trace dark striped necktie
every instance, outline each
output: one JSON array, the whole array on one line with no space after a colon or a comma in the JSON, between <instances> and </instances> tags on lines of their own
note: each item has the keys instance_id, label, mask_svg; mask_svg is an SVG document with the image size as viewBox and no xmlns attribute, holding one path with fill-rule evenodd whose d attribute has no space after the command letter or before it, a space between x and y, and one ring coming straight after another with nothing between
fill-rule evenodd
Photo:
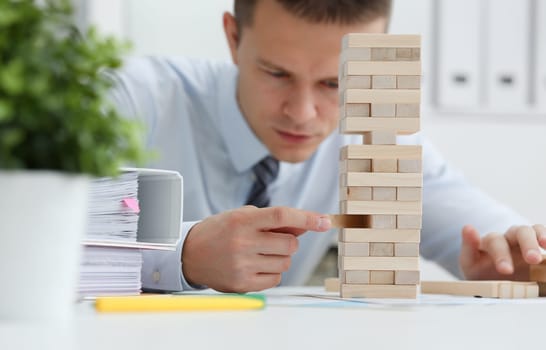
<instances>
[{"instance_id":1,"label":"dark striped necktie","mask_svg":"<svg viewBox=\"0 0 546 350\"><path fill-rule=\"evenodd\" d=\"M254 184L247 198L246 205L252 205L260 208L269 206L270 202L270 199L267 192L267 188L277 177L279 169L279 161L270 156L267 156L254 166L253 169L255 180Z\"/></svg>"}]
</instances>

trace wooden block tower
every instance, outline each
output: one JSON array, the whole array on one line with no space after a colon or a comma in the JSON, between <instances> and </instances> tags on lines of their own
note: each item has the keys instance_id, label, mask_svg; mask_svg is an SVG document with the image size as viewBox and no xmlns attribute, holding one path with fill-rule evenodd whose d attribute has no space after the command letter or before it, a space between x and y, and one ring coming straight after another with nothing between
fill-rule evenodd
<instances>
[{"instance_id":1,"label":"wooden block tower","mask_svg":"<svg viewBox=\"0 0 546 350\"><path fill-rule=\"evenodd\" d=\"M420 120L420 35L361 34L349 34L344 37L340 62L339 88L340 94L340 133L363 135L363 145L348 145L341 150L340 179L340 209L344 222L339 234L339 268L341 297L400 298L416 298L419 281L419 247L422 211L422 148L417 145L396 145L396 136L400 134L413 134L419 130Z\"/></svg>"}]
</instances>

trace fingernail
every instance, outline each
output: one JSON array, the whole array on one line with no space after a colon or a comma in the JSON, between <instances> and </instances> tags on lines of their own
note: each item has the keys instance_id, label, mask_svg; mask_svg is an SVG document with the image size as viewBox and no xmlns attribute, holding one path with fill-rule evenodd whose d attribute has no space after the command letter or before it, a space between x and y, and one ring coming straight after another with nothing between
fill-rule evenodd
<instances>
[{"instance_id":1,"label":"fingernail","mask_svg":"<svg viewBox=\"0 0 546 350\"><path fill-rule=\"evenodd\" d=\"M539 251L535 249L529 249L527 252L526 256L527 260L538 261L540 258L541 260L541 255Z\"/></svg>"},{"instance_id":2,"label":"fingernail","mask_svg":"<svg viewBox=\"0 0 546 350\"><path fill-rule=\"evenodd\" d=\"M512 273L512 268L511 264L507 261L506 260L502 260L498 262L497 266L499 271L507 273Z\"/></svg>"},{"instance_id":3,"label":"fingernail","mask_svg":"<svg viewBox=\"0 0 546 350\"><path fill-rule=\"evenodd\" d=\"M321 230L325 230L330 229L331 225L331 220L327 217L319 217L318 225L318 229Z\"/></svg>"}]
</instances>

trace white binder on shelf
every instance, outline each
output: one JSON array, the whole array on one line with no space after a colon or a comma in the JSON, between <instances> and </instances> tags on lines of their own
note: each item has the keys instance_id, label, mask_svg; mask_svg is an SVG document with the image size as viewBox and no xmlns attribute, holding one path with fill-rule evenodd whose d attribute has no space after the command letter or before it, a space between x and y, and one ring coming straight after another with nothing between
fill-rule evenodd
<instances>
[{"instance_id":1,"label":"white binder on shelf","mask_svg":"<svg viewBox=\"0 0 546 350\"><path fill-rule=\"evenodd\" d=\"M438 92L437 99L438 107L446 111L457 111L475 109L480 105L481 93L480 71L481 53L481 31L480 27L483 20L483 5L481 1L471 0L438 0L437 4L438 8L438 35L437 39L438 51L438 67L437 82Z\"/></svg>"},{"instance_id":2,"label":"white binder on shelf","mask_svg":"<svg viewBox=\"0 0 546 350\"><path fill-rule=\"evenodd\" d=\"M486 39L485 79L486 83L486 109L495 112L520 112L530 107L530 89L531 83L529 75L530 53L530 42L529 38L531 18L531 0L485 0L486 6L487 20L485 21Z\"/></svg>"},{"instance_id":3,"label":"white binder on shelf","mask_svg":"<svg viewBox=\"0 0 546 350\"><path fill-rule=\"evenodd\" d=\"M546 116L546 0L536 0L536 10L535 14L536 18L535 21L537 30L536 35L536 64L537 70L534 78L535 102L539 113Z\"/></svg>"}]
</instances>

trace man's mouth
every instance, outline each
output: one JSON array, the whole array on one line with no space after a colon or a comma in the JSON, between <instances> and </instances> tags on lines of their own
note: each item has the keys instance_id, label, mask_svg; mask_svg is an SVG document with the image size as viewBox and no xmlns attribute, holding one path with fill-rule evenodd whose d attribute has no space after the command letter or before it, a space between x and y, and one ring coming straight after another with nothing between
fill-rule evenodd
<instances>
[{"instance_id":1,"label":"man's mouth","mask_svg":"<svg viewBox=\"0 0 546 350\"><path fill-rule=\"evenodd\" d=\"M310 134L298 133L287 131L279 130L277 129L276 131L281 138L286 141L292 143L302 143L306 142L312 138L313 136Z\"/></svg>"}]
</instances>

